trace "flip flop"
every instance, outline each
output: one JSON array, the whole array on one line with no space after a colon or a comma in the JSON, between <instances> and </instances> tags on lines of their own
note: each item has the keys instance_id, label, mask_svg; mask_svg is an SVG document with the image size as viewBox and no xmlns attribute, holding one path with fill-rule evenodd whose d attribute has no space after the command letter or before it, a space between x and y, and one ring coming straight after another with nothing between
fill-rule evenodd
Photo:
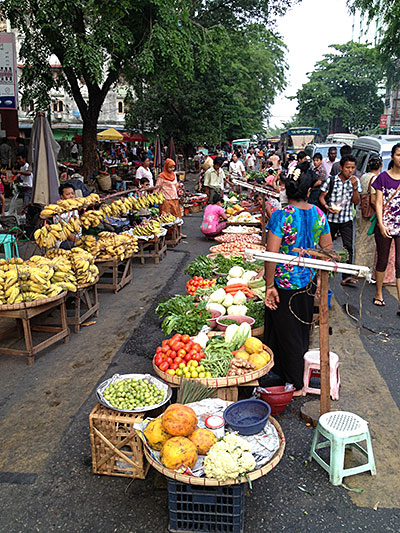
<instances>
[{"instance_id":1,"label":"flip flop","mask_svg":"<svg viewBox=\"0 0 400 533\"><path fill-rule=\"evenodd\" d=\"M356 287L359 281L352 278L348 278L344 280L341 283L342 286Z\"/></svg>"},{"instance_id":2,"label":"flip flop","mask_svg":"<svg viewBox=\"0 0 400 533\"><path fill-rule=\"evenodd\" d=\"M377 298L373 298L373 304L379 307L382 307L386 305L384 300L382 299ZM400 315L400 311L398 311L397 314ZM381 303L376 303L376 302L380 302Z\"/></svg>"}]
</instances>

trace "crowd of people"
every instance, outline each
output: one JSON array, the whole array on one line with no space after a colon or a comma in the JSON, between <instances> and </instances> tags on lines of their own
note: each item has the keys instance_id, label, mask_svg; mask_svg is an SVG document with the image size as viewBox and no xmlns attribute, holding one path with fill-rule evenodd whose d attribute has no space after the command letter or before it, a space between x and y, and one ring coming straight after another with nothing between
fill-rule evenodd
<instances>
[{"instance_id":1,"label":"crowd of people","mask_svg":"<svg viewBox=\"0 0 400 533\"><path fill-rule=\"evenodd\" d=\"M311 161L303 150L285 166L280 164L279 156L267 161L271 166L262 165L265 174L256 180L280 195L277 204L266 201L267 231L267 251L296 255L295 249L333 249L335 240L340 236L349 262L371 267L376 285L376 290L373 305L384 307L383 283L396 283L398 299L400 303L400 143L392 147L391 162L387 171L382 172L382 159L378 154L369 158L366 174L362 175L356 168L356 161L350 146L344 145L339 150L333 145L325 158L319 153L315 153ZM269 263L264 274L266 282L265 342L275 353L275 370L282 383L293 383L296 390L295 395L302 395L304 362L303 357L309 346L309 325L312 320L315 293L318 285L317 275L314 270L291 265ZM232 178L246 178L246 159L235 152L227 165L227 175L222 169L225 161L218 156L214 161L213 166L204 173L204 188L208 199L201 230L206 237L218 236L226 226L227 217L224 208L224 195L232 184ZM357 287L358 279L343 274L341 284L347 287ZM252 193L256 211L261 206L260 196ZM281 335L284 329L290 329L291 336Z\"/></svg>"}]
</instances>

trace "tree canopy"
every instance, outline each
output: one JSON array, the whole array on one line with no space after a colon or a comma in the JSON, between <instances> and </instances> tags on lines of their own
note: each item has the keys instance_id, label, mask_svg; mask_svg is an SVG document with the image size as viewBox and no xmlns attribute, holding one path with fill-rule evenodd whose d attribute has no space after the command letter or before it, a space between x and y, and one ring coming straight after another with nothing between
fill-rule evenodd
<instances>
[{"instance_id":1,"label":"tree canopy","mask_svg":"<svg viewBox=\"0 0 400 533\"><path fill-rule=\"evenodd\" d=\"M340 123L353 132L361 132L376 127L383 109L383 100L380 90L383 77L382 68L379 61L377 50L369 46L353 42L349 42L342 45L331 45L333 52L325 55L323 59L316 63L314 71L308 74L309 79L296 94L298 102L296 122L304 125L319 127L323 133L328 133L334 123Z\"/></svg>"}]
</instances>

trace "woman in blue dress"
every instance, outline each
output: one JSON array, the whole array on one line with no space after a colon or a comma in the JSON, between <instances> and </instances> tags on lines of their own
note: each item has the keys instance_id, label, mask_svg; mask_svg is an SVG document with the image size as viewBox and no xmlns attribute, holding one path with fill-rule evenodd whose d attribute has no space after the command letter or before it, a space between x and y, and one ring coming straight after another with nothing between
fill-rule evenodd
<instances>
[{"instance_id":1,"label":"woman in blue dress","mask_svg":"<svg viewBox=\"0 0 400 533\"><path fill-rule=\"evenodd\" d=\"M317 283L315 270L299 266L295 263L286 265L266 262L265 332L263 341L273 350L275 358L274 370L281 378L282 384L292 383L296 389L295 396L302 396L304 364L303 357L309 346L309 338L310 324L313 316L314 296ZM289 202L286 207L273 213L268 225L267 251L286 254L299 255L292 248L311 249L319 247L323 249L333 248L329 225L324 213L316 206L308 203L308 197L316 178L314 172L309 169L309 163L305 162L292 170L287 179L285 185Z\"/></svg>"}]
</instances>

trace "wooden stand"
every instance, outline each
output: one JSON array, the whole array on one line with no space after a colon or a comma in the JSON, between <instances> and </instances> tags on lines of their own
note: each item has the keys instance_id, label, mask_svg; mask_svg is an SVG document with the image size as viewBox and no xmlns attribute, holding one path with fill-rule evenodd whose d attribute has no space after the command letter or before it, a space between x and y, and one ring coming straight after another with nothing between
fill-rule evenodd
<instances>
[{"instance_id":1,"label":"wooden stand","mask_svg":"<svg viewBox=\"0 0 400 533\"><path fill-rule=\"evenodd\" d=\"M99 302L97 288L97 282L91 285L78 288L76 292L69 296L73 298L74 304L74 316L67 316L68 324L74 326L74 332L78 334L81 326L90 316L98 316Z\"/></svg>"},{"instance_id":2,"label":"wooden stand","mask_svg":"<svg viewBox=\"0 0 400 533\"><path fill-rule=\"evenodd\" d=\"M179 244L179 243L182 239L181 226L175 225L170 228L169 228L168 232L166 236L166 242L167 246L174 247Z\"/></svg>"},{"instance_id":3,"label":"wooden stand","mask_svg":"<svg viewBox=\"0 0 400 533\"><path fill-rule=\"evenodd\" d=\"M97 285L98 289L110 290L116 293L132 281L133 277L132 270L132 263L131 256L121 261L117 258L113 260L101 262L95 262L99 270L99 276L100 280ZM106 282L107 279L111 279L111 282Z\"/></svg>"},{"instance_id":4,"label":"wooden stand","mask_svg":"<svg viewBox=\"0 0 400 533\"><path fill-rule=\"evenodd\" d=\"M16 328L11 328L1 335L0 338L5 338L17 332L18 339L24 338L26 349L19 349L0 347L0 352L9 355L26 356L28 365L34 364L34 356L39 352L64 338L64 343L68 342L70 331L68 327L65 300L65 294L59 299L46 303L45 299L43 305L13 310L0 310L0 318L15 318L17 323ZM31 325L31 319L58 307L60 308L60 314L61 326L39 325ZM36 331L54 333L51 337L35 345L33 343L32 331Z\"/></svg>"},{"instance_id":5,"label":"wooden stand","mask_svg":"<svg viewBox=\"0 0 400 533\"><path fill-rule=\"evenodd\" d=\"M139 252L134 255L134 257L140 258L141 264L144 264L146 259L154 259L155 264L159 264L159 262L167 252L166 236L158 237L157 236L153 239L148 241L138 240Z\"/></svg>"}]
</instances>

